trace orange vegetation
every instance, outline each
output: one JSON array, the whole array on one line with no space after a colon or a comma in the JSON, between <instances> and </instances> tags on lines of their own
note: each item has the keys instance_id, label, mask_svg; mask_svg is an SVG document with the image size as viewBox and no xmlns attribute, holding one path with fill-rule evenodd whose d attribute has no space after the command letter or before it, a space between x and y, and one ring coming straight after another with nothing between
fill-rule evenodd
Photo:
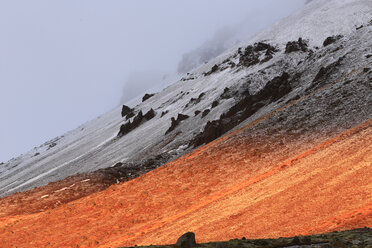
<instances>
[{"instance_id":1,"label":"orange vegetation","mask_svg":"<svg viewBox=\"0 0 372 248\"><path fill-rule=\"evenodd\" d=\"M54 209L38 213L4 217L0 219L0 247L115 247L133 245L175 243L177 237L187 231L194 231L197 235L197 242L203 242L245 237L250 238L262 238L308 234L368 226L372 225L372 119L360 125L328 139L324 137L311 140L304 137L294 138L283 145L275 138L255 136L244 129L238 132L213 142L177 160L128 182L112 186L105 190L66 204Z\"/></svg>"}]
</instances>

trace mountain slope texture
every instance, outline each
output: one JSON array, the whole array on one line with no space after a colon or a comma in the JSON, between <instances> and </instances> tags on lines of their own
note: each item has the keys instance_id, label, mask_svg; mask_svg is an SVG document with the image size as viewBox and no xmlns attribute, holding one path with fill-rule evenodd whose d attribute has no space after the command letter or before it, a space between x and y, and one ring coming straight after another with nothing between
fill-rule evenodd
<instances>
[{"instance_id":1,"label":"mountain slope texture","mask_svg":"<svg viewBox=\"0 0 372 248\"><path fill-rule=\"evenodd\" d=\"M372 2L368 0L312 0L303 9L186 75L182 79L158 93L146 95L139 105L120 107L76 129L0 166L0 237L0 247L115 247L157 244L174 244L179 236L188 231L196 232L198 243L242 238L274 238L353 229L372 225Z\"/></svg>"}]
</instances>

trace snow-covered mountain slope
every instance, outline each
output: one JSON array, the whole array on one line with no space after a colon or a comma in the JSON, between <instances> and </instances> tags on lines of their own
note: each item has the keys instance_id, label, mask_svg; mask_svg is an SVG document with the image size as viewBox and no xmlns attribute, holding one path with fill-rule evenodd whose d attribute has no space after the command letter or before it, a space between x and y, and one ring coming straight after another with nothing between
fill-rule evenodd
<instances>
[{"instance_id":1,"label":"snow-covered mountain slope","mask_svg":"<svg viewBox=\"0 0 372 248\"><path fill-rule=\"evenodd\" d=\"M264 40L274 40L277 42L297 39L299 37L310 40L310 43L314 46L321 46L325 36L328 36L342 34L349 34L354 32L355 28L367 23L371 18L372 1L366 0L313 0L302 10L282 20L267 30L257 35L252 39L255 41Z\"/></svg>"},{"instance_id":2,"label":"snow-covered mountain slope","mask_svg":"<svg viewBox=\"0 0 372 248\"><path fill-rule=\"evenodd\" d=\"M144 115L151 109L155 110L156 116L149 120L142 120L140 125L124 135L117 137L120 126L127 122L120 114L122 108L117 108L91 121L64 135L42 145L23 155L0 165L0 197L20 191L28 190L79 173L83 173L113 166L121 161L126 166L131 162L159 158L165 163L192 150L196 146L212 140L242 123L251 121L274 109L282 106L288 101L320 87L327 81L337 77L340 73L349 71L367 64L371 61L372 33L372 26L368 24L372 18L372 2L367 0L314 0L301 11L283 20L276 25L197 69L179 81L134 107L136 116L141 110ZM330 35L344 35L328 47L322 47L323 41ZM171 124L171 118L177 118L179 114L188 115L186 119L180 120L174 130L167 132ZM363 107L364 117L355 115L358 120L372 116L370 109ZM368 105L371 93L367 92L367 98L362 98ZM227 129L220 129L223 122L228 123ZM296 40L300 37L304 38L305 42ZM253 44L264 39L265 43ZM246 104L254 106L247 110ZM289 41L297 41L289 45ZM134 122L133 116L129 121Z\"/></svg>"}]
</instances>

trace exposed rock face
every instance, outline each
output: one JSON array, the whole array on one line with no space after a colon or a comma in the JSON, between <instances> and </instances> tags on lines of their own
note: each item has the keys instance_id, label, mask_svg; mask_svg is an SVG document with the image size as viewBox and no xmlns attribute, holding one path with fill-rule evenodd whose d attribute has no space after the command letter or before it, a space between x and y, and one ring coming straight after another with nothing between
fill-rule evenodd
<instances>
[{"instance_id":1,"label":"exposed rock face","mask_svg":"<svg viewBox=\"0 0 372 248\"><path fill-rule=\"evenodd\" d=\"M301 37L297 40L299 41L295 41L289 42L287 43L285 53L289 53L301 51L303 52L307 52L308 50L308 46L307 42L305 42Z\"/></svg>"},{"instance_id":2,"label":"exposed rock face","mask_svg":"<svg viewBox=\"0 0 372 248\"><path fill-rule=\"evenodd\" d=\"M202 118L203 118L207 115L209 114L210 110L211 109L207 109L205 110L204 110L202 114Z\"/></svg>"},{"instance_id":3,"label":"exposed rock face","mask_svg":"<svg viewBox=\"0 0 372 248\"><path fill-rule=\"evenodd\" d=\"M132 122L134 128L138 127L142 122L143 118L143 115L142 110L140 111L139 112L134 118L133 120L133 124Z\"/></svg>"},{"instance_id":4,"label":"exposed rock face","mask_svg":"<svg viewBox=\"0 0 372 248\"><path fill-rule=\"evenodd\" d=\"M178 126L181 121L185 120L190 117L188 115L178 114L177 118L176 120L173 116L171 119L171 125L169 129L167 130L165 134L167 134L172 131Z\"/></svg>"},{"instance_id":5,"label":"exposed rock face","mask_svg":"<svg viewBox=\"0 0 372 248\"><path fill-rule=\"evenodd\" d=\"M231 93L229 88L227 87L223 90L225 91L221 94L220 98L221 96L221 99L227 99L231 98Z\"/></svg>"},{"instance_id":6,"label":"exposed rock face","mask_svg":"<svg viewBox=\"0 0 372 248\"><path fill-rule=\"evenodd\" d=\"M133 111L129 113L125 116L125 120L129 120L131 118L135 116L135 115L134 111Z\"/></svg>"},{"instance_id":7,"label":"exposed rock face","mask_svg":"<svg viewBox=\"0 0 372 248\"><path fill-rule=\"evenodd\" d=\"M212 74L218 71L219 69L219 67L216 63L211 69L211 70L205 73L204 72L204 76L207 76Z\"/></svg>"},{"instance_id":8,"label":"exposed rock face","mask_svg":"<svg viewBox=\"0 0 372 248\"><path fill-rule=\"evenodd\" d=\"M183 248L192 248L196 246L195 234L192 232L188 232L184 234L177 240L176 247Z\"/></svg>"},{"instance_id":9,"label":"exposed rock face","mask_svg":"<svg viewBox=\"0 0 372 248\"><path fill-rule=\"evenodd\" d=\"M134 118L132 123L130 120L126 123L122 125L121 126L119 132L117 136L122 136L128 133L139 126L140 125L141 125L144 119L144 117L142 111L139 111L137 115ZM155 115L154 111L151 109L148 113L146 113L147 116L146 120L152 119ZM154 116L152 116L153 114Z\"/></svg>"},{"instance_id":10,"label":"exposed rock face","mask_svg":"<svg viewBox=\"0 0 372 248\"><path fill-rule=\"evenodd\" d=\"M201 101L205 95L205 93L201 93L198 97L199 98L194 99L196 98L191 98L189 102L186 104L185 108L187 108L192 105L195 105L201 102Z\"/></svg>"},{"instance_id":11,"label":"exposed rock face","mask_svg":"<svg viewBox=\"0 0 372 248\"><path fill-rule=\"evenodd\" d=\"M143 96L142 101L143 102L154 96L156 94L149 94L147 93Z\"/></svg>"},{"instance_id":12,"label":"exposed rock face","mask_svg":"<svg viewBox=\"0 0 372 248\"><path fill-rule=\"evenodd\" d=\"M179 122L187 119L188 118L190 117L188 115L178 114L177 121L179 121Z\"/></svg>"},{"instance_id":13,"label":"exposed rock face","mask_svg":"<svg viewBox=\"0 0 372 248\"><path fill-rule=\"evenodd\" d=\"M338 36L333 36L327 37L323 43L324 48L325 47L335 42L343 37L342 35L336 35Z\"/></svg>"},{"instance_id":14,"label":"exposed rock face","mask_svg":"<svg viewBox=\"0 0 372 248\"><path fill-rule=\"evenodd\" d=\"M171 117L171 125L169 129L167 130L165 134L166 134L174 130L178 125L178 121L173 117Z\"/></svg>"},{"instance_id":15,"label":"exposed rock face","mask_svg":"<svg viewBox=\"0 0 372 248\"><path fill-rule=\"evenodd\" d=\"M237 65L248 67L255 65L261 62L265 62L269 61L273 56L272 55L279 50L269 44L262 42L258 42L253 45L247 46L243 53L240 48L238 52L240 55L239 64ZM265 58L261 61L260 61L259 57L264 53L265 53Z\"/></svg>"},{"instance_id":16,"label":"exposed rock face","mask_svg":"<svg viewBox=\"0 0 372 248\"><path fill-rule=\"evenodd\" d=\"M134 128L132 128L132 124L130 121L122 125L121 126L119 132L117 136L122 136L128 133Z\"/></svg>"},{"instance_id":17,"label":"exposed rock face","mask_svg":"<svg viewBox=\"0 0 372 248\"><path fill-rule=\"evenodd\" d=\"M210 142L219 137L236 126L241 122L256 112L262 107L278 100L287 94L292 90L289 79L291 78L288 73L284 72L281 76L276 77L269 81L262 90L255 95L249 95L249 93L245 93L241 100L239 101L226 112L220 116L220 119L212 121L208 121L204 128L204 130L195 137L189 144L195 147Z\"/></svg>"},{"instance_id":18,"label":"exposed rock face","mask_svg":"<svg viewBox=\"0 0 372 248\"><path fill-rule=\"evenodd\" d=\"M316 87L318 85L322 82L329 80L330 75L336 71L341 64L341 63L344 59L344 57L340 57L338 60L333 63L332 63L325 67L321 67L321 68L315 77L313 81L313 85L312 88Z\"/></svg>"},{"instance_id":19,"label":"exposed rock face","mask_svg":"<svg viewBox=\"0 0 372 248\"><path fill-rule=\"evenodd\" d=\"M213 102L211 107L214 108L218 106L219 104L219 102L217 100Z\"/></svg>"},{"instance_id":20,"label":"exposed rock face","mask_svg":"<svg viewBox=\"0 0 372 248\"><path fill-rule=\"evenodd\" d=\"M168 111L162 111L161 116L162 117L168 113Z\"/></svg>"},{"instance_id":21,"label":"exposed rock face","mask_svg":"<svg viewBox=\"0 0 372 248\"><path fill-rule=\"evenodd\" d=\"M279 99L291 91L291 87L289 83L289 79L290 77L288 73L284 72L282 75L274 78L266 84L264 88L258 93L256 101L257 100L261 101L267 99L271 102L277 101Z\"/></svg>"},{"instance_id":22,"label":"exposed rock face","mask_svg":"<svg viewBox=\"0 0 372 248\"><path fill-rule=\"evenodd\" d=\"M134 110L129 107L125 105L124 106L123 104L121 113L122 117L123 117L127 115L129 115L127 114L134 112L132 111Z\"/></svg>"},{"instance_id":23,"label":"exposed rock face","mask_svg":"<svg viewBox=\"0 0 372 248\"><path fill-rule=\"evenodd\" d=\"M144 116L145 119L148 120L149 120L155 117L156 114L154 110L151 108Z\"/></svg>"}]
</instances>

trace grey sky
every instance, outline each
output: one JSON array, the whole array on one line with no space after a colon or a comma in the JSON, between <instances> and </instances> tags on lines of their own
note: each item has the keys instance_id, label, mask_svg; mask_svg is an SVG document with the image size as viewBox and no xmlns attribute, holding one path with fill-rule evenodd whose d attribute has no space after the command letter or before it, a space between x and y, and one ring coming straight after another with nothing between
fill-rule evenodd
<instances>
[{"instance_id":1,"label":"grey sky","mask_svg":"<svg viewBox=\"0 0 372 248\"><path fill-rule=\"evenodd\" d=\"M268 25L280 16L284 16L303 5L304 0L159 0L112 0L108 1L88 0L54 0L0 0L0 162L5 161L26 151L81 124L114 107L119 101L126 78L133 72L146 70L168 72L175 71L183 54L199 46L212 37L217 29L227 26L236 26L249 16L259 16L259 13L274 13L267 21ZM250 26L242 27L248 30L255 25Z\"/></svg>"}]
</instances>

